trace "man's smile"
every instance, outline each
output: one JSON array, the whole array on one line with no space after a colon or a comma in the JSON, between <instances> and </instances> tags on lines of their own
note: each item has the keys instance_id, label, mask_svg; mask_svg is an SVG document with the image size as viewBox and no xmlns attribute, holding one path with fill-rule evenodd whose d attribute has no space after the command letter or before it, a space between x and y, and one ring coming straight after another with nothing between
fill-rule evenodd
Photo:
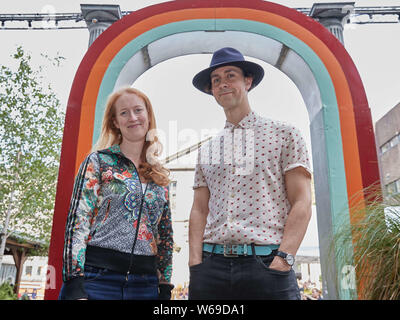
<instances>
[{"instance_id":1,"label":"man's smile","mask_svg":"<svg viewBox=\"0 0 400 320\"><path fill-rule=\"evenodd\" d=\"M233 94L233 92L231 91L226 91L228 92L223 92L219 94L220 97L228 94Z\"/></svg>"}]
</instances>

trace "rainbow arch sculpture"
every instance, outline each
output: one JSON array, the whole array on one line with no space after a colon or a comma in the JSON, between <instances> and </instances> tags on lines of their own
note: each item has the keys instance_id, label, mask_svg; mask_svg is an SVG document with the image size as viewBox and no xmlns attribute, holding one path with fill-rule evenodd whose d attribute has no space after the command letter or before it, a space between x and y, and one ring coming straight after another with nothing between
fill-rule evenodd
<instances>
[{"instance_id":1,"label":"rainbow arch sculpture","mask_svg":"<svg viewBox=\"0 0 400 320\"><path fill-rule=\"evenodd\" d=\"M286 50L286 60L279 67L298 87L306 104L310 120L315 188L323 283L331 298L348 299L351 290L358 289L335 287L341 270L336 270L336 260L329 260L327 250L340 223L352 223L354 219L349 202L356 197L361 201L366 196L362 190L379 180L379 174L371 115L363 85L354 63L342 45L329 31L309 17L292 9L269 2L257 0L178 0L148 7L134 12L111 25L89 48L78 69L72 86L67 107L53 225L48 264L56 271L55 284L46 290L45 299L56 299L62 283L61 275L64 229L75 175L80 164L99 135L106 97L119 86L130 84L153 65L177 56L200 53L210 53L224 46L234 46L245 54L275 65L282 50ZM334 271L328 271L331 263ZM166 50L165 42L170 44Z\"/></svg>"}]
</instances>

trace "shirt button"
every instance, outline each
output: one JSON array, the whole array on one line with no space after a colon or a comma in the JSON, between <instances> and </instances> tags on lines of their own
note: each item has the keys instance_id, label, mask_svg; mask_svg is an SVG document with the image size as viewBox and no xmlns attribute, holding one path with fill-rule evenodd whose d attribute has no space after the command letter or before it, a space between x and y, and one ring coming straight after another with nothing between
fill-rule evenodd
<instances>
[{"instance_id":1,"label":"shirt button","mask_svg":"<svg viewBox=\"0 0 400 320\"><path fill-rule=\"evenodd\" d=\"M231 197L234 198L235 196L234 192L233 194L232 192Z\"/></svg>"}]
</instances>

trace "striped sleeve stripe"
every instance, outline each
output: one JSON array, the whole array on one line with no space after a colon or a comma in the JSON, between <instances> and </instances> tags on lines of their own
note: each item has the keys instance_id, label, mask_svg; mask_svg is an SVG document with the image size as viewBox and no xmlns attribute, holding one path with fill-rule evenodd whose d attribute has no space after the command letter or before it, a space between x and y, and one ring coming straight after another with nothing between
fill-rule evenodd
<instances>
[{"instance_id":1,"label":"striped sleeve stripe","mask_svg":"<svg viewBox=\"0 0 400 320\"><path fill-rule=\"evenodd\" d=\"M64 281L68 280L67 276L71 274L73 269L72 262L72 243L73 229L76 223L77 215L77 210L81 197L85 175L86 173L87 167L90 161L90 154L84 161L80 167L76 180L74 184L74 188L71 200L66 227L64 247L64 271L63 273Z\"/></svg>"}]
</instances>

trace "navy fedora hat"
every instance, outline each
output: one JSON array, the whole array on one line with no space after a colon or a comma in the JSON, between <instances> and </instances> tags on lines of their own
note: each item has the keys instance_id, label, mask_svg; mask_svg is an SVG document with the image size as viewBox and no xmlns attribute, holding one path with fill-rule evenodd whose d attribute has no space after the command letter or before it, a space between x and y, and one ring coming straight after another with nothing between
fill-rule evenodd
<instances>
[{"instance_id":1,"label":"navy fedora hat","mask_svg":"<svg viewBox=\"0 0 400 320\"><path fill-rule=\"evenodd\" d=\"M232 65L241 68L246 76L251 75L253 78L252 85L249 90L249 91L259 84L264 76L264 72L263 68L259 65L255 63L245 60L243 56L238 50L229 47L225 47L218 50L214 52L209 68L206 69L196 74L192 81L193 85L198 89L204 93L211 94L210 87L210 74L216 69L228 65Z\"/></svg>"}]
</instances>

